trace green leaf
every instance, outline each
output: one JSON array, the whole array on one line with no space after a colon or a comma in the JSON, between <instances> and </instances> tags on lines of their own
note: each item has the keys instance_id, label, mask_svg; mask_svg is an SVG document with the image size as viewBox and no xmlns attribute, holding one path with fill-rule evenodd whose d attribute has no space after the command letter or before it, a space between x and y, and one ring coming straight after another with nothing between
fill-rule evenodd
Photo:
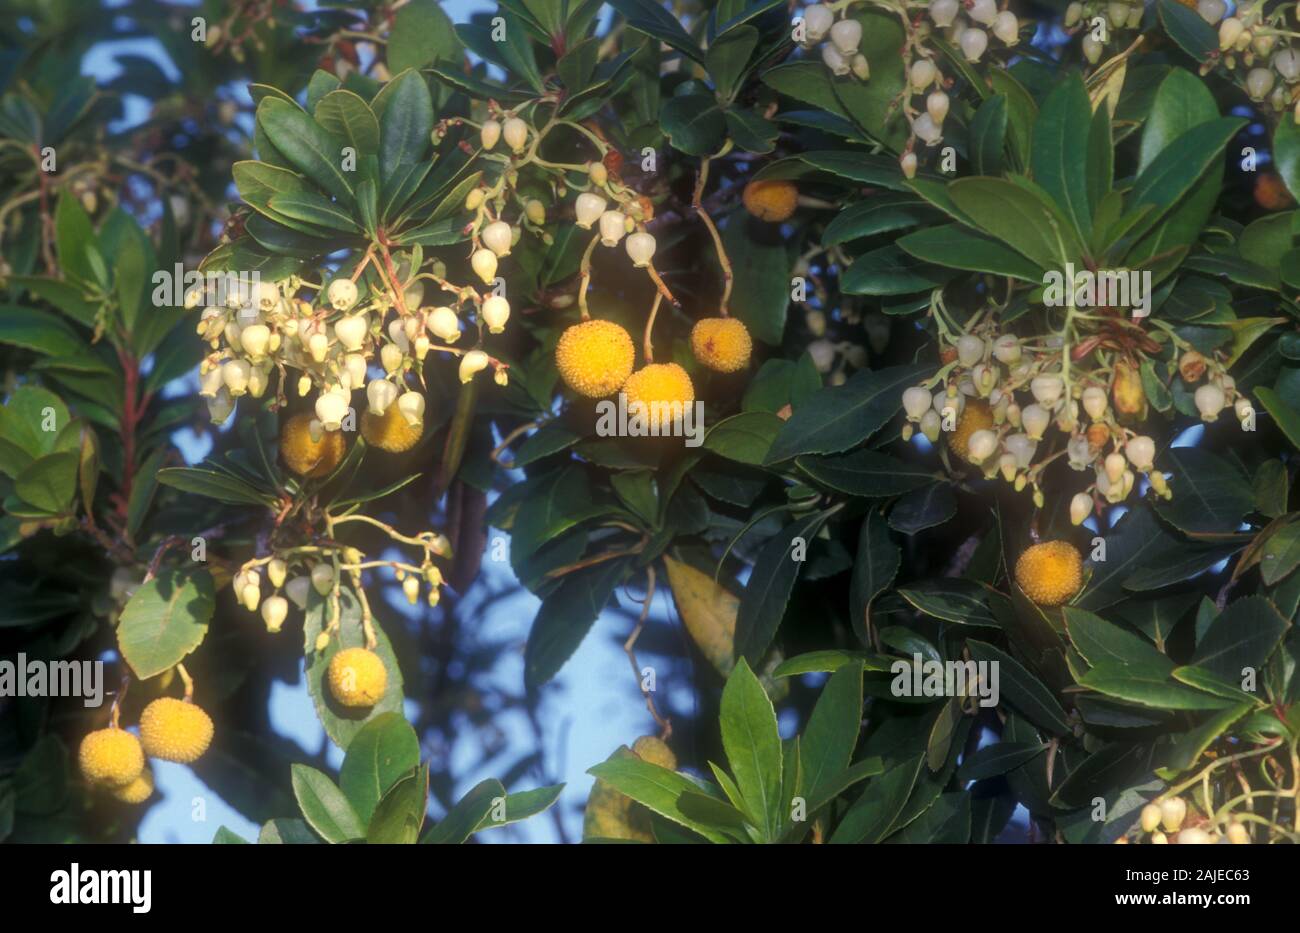
<instances>
[{"instance_id":1,"label":"green leaf","mask_svg":"<svg viewBox=\"0 0 1300 933\"><path fill-rule=\"evenodd\" d=\"M1007 276L1035 284L1042 284L1043 270L1014 250L991 238L979 234L961 224L954 223L931 227L907 234L897 241L897 246L916 259L952 268Z\"/></svg>"},{"instance_id":2,"label":"green leaf","mask_svg":"<svg viewBox=\"0 0 1300 933\"><path fill-rule=\"evenodd\" d=\"M744 75L751 56L759 41L759 31L751 26L738 26L714 41L707 51L705 57L706 70L714 82L718 95L729 100L733 97Z\"/></svg>"},{"instance_id":3,"label":"green leaf","mask_svg":"<svg viewBox=\"0 0 1300 933\"><path fill-rule=\"evenodd\" d=\"M789 524L766 542L760 550L741 598L736 620L735 637L735 653L737 658L744 656L756 665L766 653L784 616L787 603L804 561L795 559L794 549L798 546L805 557L808 546L826 519L825 512L815 512Z\"/></svg>"},{"instance_id":4,"label":"green leaf","mask_svg":"<svg viewBox=\"0 0 1300 933\"><path fill-rule=\"evenodd\" d=\"M92 355L88 344L58 316L47 312L8 304L0 306L0 343L12 345L41 354L68 359L60 360L63 365L74 363L79 370L108 373L112 370L99 358Z\"/></svg>"},{"instance_id":5,"label":"green leaf","mask_svg":"<svg viewBox=\"0 0 1300 933\"><path fill-rule=\"evenodd\" d=\"M362 822L369 824L377 803L403 776L411 773L420 763L419 741L414 730L399 712L386 712L372 719L358 731L349 744L339 774L339 784Z\"/></svg>"},{"instance_id":6,"label":"green leaf","mask_svg":"<svg viewBox=\"0 0 1300 933\"><path fill-rule=\"evenodd\" d=\"M291 767L291 780L295 797L305 819L320 836L330 843L341 843L363 838L365 834L364 827L344 795L328 776L318 770L305 765L294 763Z\"/></svg>"},{"instance_id":7,"label":"green leaf","mask_svg":"<svg viewBox=\"0 0 1300 933\"><path fill-rule=\"evenodd\" d=\"M257 118L277 148L291 164L335 197L350 203L353 196L353 183L342 167L344 143L324 129L297 106L269 96L258 105Z\"/></svg>"},{"instance_id":8,"label":"green leaf","mask_svg":"<svg viewBox=\"0 0 1300 933\"><path fill-rule=\"evenodd\" d=\"M844 815L828 841L834 844L875 843L885 837L901 814L920 774L924 756L920 755L897 764L872 781Z\"/></svg>"},{"instance_id":9,"label":"green leaf","mask_svg":"<svg viewBox=\"0 0 1300 933\"><path fill-rule=\"evenodd\" d=\"M412 0L396 11L391 29L388 33L387 66L395 74L411 68L419 69L438 60L456 63L463 57L464 49L454 30L452 21L436 0Z\"/></svg>"},{"instance_id":10,"label":"green leaf","mask_svg":"<svg viewBox=\"0 0 1300 933\"><path fill-rule=\"evenodd\" d=\"M913 227L931 220L936 215L931 207L907 194L886 193L848 205L828 223L819 242L826 246L835 245L863 237Z\"/></svg>"},{"instance_id":11,"label":"green leaf","mask_svg":"<svg viewBox=\"0 0 1300 933\"><path fill-rule=\"evenodd\" d=\"M1254 393L1269 414L1273 417L1279 428L1296 449L1300 451L1300 411L1286 402L1276 391L1266 386L1260 386L1255 388Z\"/></svg>"},{"instance_id":12,"label":"green leaf","mask_svg":"<svg viewBox=\"0 0 1300 933\"><path fill-rule=\"evenodd\" d=\"M893 243L870 251L856 257L840 279L841 292L882 297L908 295L937 288L951 278L951 273L929 262L919 259L900 248L900 243Z\"/></svg>"},{"instance_id":13,"label":"green leaf","mask_svg":"<svg viewBox=\"0 0 1300 933\"><path fill-rule=\"evenodd\" d=\"M1080 680L1080 684L1112 697L1151 708L1169 710L1193 710L1216 709L1231 705L1230 701L1169 681L1168 676L1147 668L1098 666L1093 668Z\"/></svg>"},{"instance_id":14,"label":"green leaf","mask_svg":"<svg viewBox=\"0 0 1300 933\"><path fill-rule=\"evenodd\" d=\"M1058 268L1070 261L1079 262L1082 251L1076 232L1063 226L1061 216L1046 194L1029 186L1027 181L1019 183L1007 179L974 177L960 179L949 184L948 191L955 205L983 230L1006 244L1042 269Z\"/></svg>"},{"instance_id":15,"label":"green leaf","mask_svg":"<svg viewBox=\"0 0 1300 933\"><path fill-rule=\"evenodd\" d=\"M708 431L704 440L704 447L730 460L751 465L763 465L769 448L784 422L774 414L760 411L754 411L737 414L716 423Z\"/></svg>"},{"instance_id":16,"label":"green leaf","mask_svg":"<svg viewBox=\"0 0 1300 933\"><path fill-rule=\"evenodd\" d=\"M220 826L214 836L212 844L247 844L249 842L224 826Z\"/></svg>"},{"instance_id":17,"label":"green leaf","mask_svg":"<svg viewBox=\"0 0 1300 933\"><path fill-rule=\"evenodd\" d=\"M627 569L626 560L614 559L566 574L557 588L545 598L530 631L524 655L525 684L531 690L553 678L581 643L612 596Z\"/></svg>"},{"instance_id":18,"label":"green leaf","mask_svg":"<svg viewBox=\"0 0 1300 933\"><path fill-rule=\"evenodd\" d=\"M781 429L769 450L766 463L774 464L805 454L827 454L845 451L870 437L900 410L903 390L921 379L929 366L897 366L879 370L865 370L857 373L841 386L822 389L797 407Z\"/></svg>"},{"instance_id":19,"label":"green leaf","mask_svg":"<svg viewBox=\"0 0 1300 933\"><path fill-rule=\"evenodd\" d=\"M505 788L499 780L489 778L479 783L457 802L442 820L427 832L421 842L427 844L460 844L466 841L489 816L497 802L506 798Z\"/></svg>"},{"instance_id":20,"label":"green leaf","mask_svg":"<svg viewBox=\"0 0 1300 933\"><path fill-rule=\"evenodd\" d=\"M957 498L950 483L941 482L904 494L889 511L889 526L895 530L910 536L928 528L940 525L948 521L957 513Z\"/></svg>"},{"instance_id":21,"label":"green leaf","mask_svg":"<svg viewBox=\"0 0 1300 933\"><path fill-rule=\"evenodd\" d=\"M998 742L979 749L963 761L957 772L958 781L964 784L969 781L978 781L1004 774L1032 760L1049 747L1044 744L1008 742Z\"/></svg>"},{"instance_id":22,"label":"green leaf","mask_svg":"<svg viewBox=\"0 0 1300 933\"><path fill-rule=\"evenodd\" d=\"M1218 107L1204 81L1184 69L1172 68L1160 84L1142 133L1138 167L1139 173L1147 169L1154 159L1184 133L1196 126L1213 120L1219 116Z\"/></svg>"},{"instance_id":23,"label":"green leaf","mask_svg":"<svg viewBox=\"0 0 1300 933\"><path fill-rule=\"evenodd\" d=\"M374 155L379 153L380 132L379 123L369 105L357 94L351 90L342 89L329 92L317 103L313 111L316 122L325 130L354 148L358 155Z\"/></svg>"},{"instance_id":24,"label":"green leaf","mask_svg":"<svg viewBox=\"0 0 1300 933\"><path fill-rule=\"evenodd\" d=\"M822 798L835 785L840 774L848 768L858 740L862 716L862 670L858 665L844 665L828 679L800 737L800 753L805 796L813 800Z\"/></svg>"},{"instance_id":25,"label":"green leaf","mask_svg":"<svg viewBox=\"0 0 1300 933\"><path fill-rule=\"evenodd\" d=\"M193 468L169 468L158 471L158 481L163 484L184 491L208 497L229 504L270 506L275 498L260 492L250 484L224 473L209 469Z\"/></svg>"},{"instance_id":26,"label":"green leaf","mask_svg":"<svg viewBox=\"0 0 1300 933\"><path fill-rule=\"evenodd\" d=\"M90 256L95 240L93 228L89 217L76 196L70 193L64 193L59 198L55 209L54 220L55 241L60 269L74 279L84 282L92 282L96 280Z\"/></svg>"},{"instance_id":27,"label":"green leaf","mask_svg":"<svg viewBox=\"0 0 1300 933\"><path fill-rule=\"evenodd\" d=\"M564 783L506 795L503 819L496 819L494 812L490 812L479 825L475 831L497 828L524 820L541 813L550 808L558 799L565 786Z\"/></svg>"},{"instance_id":28,"label":"green leaf","mask_svg":"<svg viewBox=\"0 0 1300 933\"><path fill-rule=\"evenodd\" d=\"M36 459L20 471L14 481L14 493L25 502L49 514L62 514L70 510L76 491L79 457L75 452L57 452Z\"/></svg>"},{"instance_id":29,"label":"green leaf","mask_svg":"<svg viewBox=\"0 0 1300 933\"><path fill-rule=\"evenodd\" d=\"M1270 536L1259 561L1262 579L1266 585L1273 586L1294 571L1300 563L1300 521L1293 521L1278 530Z\"/></svg>"},{"instance_id":30,"label":"green leaf","mask_svg":"<svg viewBox=\"0 0 1300 933\"><path fill-rule=\"evenodd\" d=\"M697 833L714 843L726 843L731 840L722 833L700 822L684 811L681 806L683 796L701 793L701 787L684 775L649 763L633 756L612 758L588 769L587 773L607 782L620 792L663 817Z\"/></svg>"},{"instance_id":31,"label":"green leaf","mask_svg":"<svg viewBox=\"0 0 1300 933\"><path fill-rule=\"evenodd\" d=\"M418 840L425 816L428 797L429 775L428 765L422 765L398 781L379 800L368 822L366 833L366 842L372 844L415 844Z\"/></svg>"},{"instance_id":32,"label":"green leaf","mask_svg":"<svg viewBox=\"0 0 1300 933\"><path fill-rule=\"evenodd\" d=\"M408 69L395 77L382 91L384 103L380 123L379 163L381 180L386 183L397 175L403 167L422 160L429 144L434 118L432 98L421 72Z\"/></svg>"},{"instance_id":33,"label":"green leaf","mask_svg":"<svg viewBox=\"0 0 1300 933\"><path fill-rule=\"evenodd\" d=\"M1106 546L1105 561L1091 562L1092 574L1083 593L1075 602L1079 607L1097 612L1129 596L1122 583L1141 568L1159 557L1181 546L1178 540L1164 530L1154 518L1149 508L1140 505L1126 513L1104 538Z\"/></svg>"},{"instance_id":34,"label":"green leaf","mask_svg":"<svg viewBox=\"0 0 1300 933\"><path fill-rule=\"evenodd\" d=\"M1259 673L1289 627L1289 622L1280 615L1271 601L1262 596L1249 596L1231 602L1214 621L1199 642L1191 663L1232 684L1239 684L1248 669Z\"/></svg>"},{"instance_id":35,"label":"green leaf","mask_svg":"<svg viewBox=\"0 0 1300 933\"><path fill-rule=\"evenodd\" d=\"M1161 457L1160 468L1172 471L1173 475L1169 482L1174 497L1169 500L1158 500L1155 507L1160 516L1188 535L1206 537L1231 535L1237 532L1244 516L1253 509L1253 490L1247 477L1232 463L1200 447L1169 448Z\"/></svg>"},{"instance_id":36,"label":"green leaf","mask_svg":"<svg viewBox=\"0 0 1300 933\"><path fill-rule=\"evenodd\" d=\"M1087 91L1078 72L1071 72L1070 76L1060 82L1044 99L1034 126L1031 144L1031 168L1034 179L1061 208L1085 241L1092 235L1092 219L1088 198L1087 147L1078 145L1080 141L1088 139L1092 117L1092 113Z\"/></svg>"},{"instance_id":37,"label":"green leaf","mask_svg":"<svg viewBox=\"0 0 1300 933\"><path fill-rule=\"evenodd\" d=\"M320 844L320 839L310 828L309 824L304 820L296 818L280 818L267 821L261 828L257 841L258 845L275 844Z\"/></svg>"},{"instance_id":38,"label":"green leaf","mask_svg":"<svg viewBox=\"0 0 1300 933\"><path fill-rule=\"evenodd\" d=\"M1300 198L1300 127L1295 124L1294 120L1279 120L1274 133L1273 144L1273 154L1276 167L1292 196Z\"/></svg>"},{"instance_id":39,"label":"green leaf","mask_svg":"<svg viewBox=\"0 0 1300 933\"><path fill-rule=\"evenodd\" d=\"M1131 230L1129 236L1134 240L1149 231L1178 204L1210 167L1221 160L1224 147L1246 121L1233 117L1215 119L1189 129L1160 151L1138 176L1129 195L1126 208L1131 211L1150 204L1154 206ZM1162 4L1176 4L1174 0L1161 0Z\"/></svg>"},{"instance_id":40,"label":"green leaf","mask_svg":"<svg viewBox=\"0 0 1300 933\"><path fill-rule=\"evenodd\" d=\"M628 28L645 34L684 54L700 64L705 64L704 54L676 18L654 0L609 0L610 4L625 18Z\"/></svg>"},{"instance_id":41,"label":"green leaf","mask_svg":"<svg viewBox=\"0 0 1300 933\"><path fill-rule=\"evenodd\" d=\"M734 285L731 305L735 314L746 326L755 340L772 345L780 345L784 331L790 291L790 277L793 260L782 238L763 235L763 224L744 213L736 213L729 218L722 232L723 241L733 267Z\"/></svg>"},{"instance_id":42,"label":"green leaf","mask_svg":"<svg viewBox=\"0 0 1300 933\"><path fill-rule=\"evenodd\" d=\"M975 639L967 639L967 645L975 662L995 662L999 670L1001 696L1033 723L1057 735L1069 735L1071 731L1065 713L1049 689L1018 662L994 646Z\"/></svg>"},{"instance_id":43,"label":"green leaf","mask_svg":"<svg viewBox=\"0 0 1300 933\"><path fill-rule=\"evenodd\" d=\"M970 156L976 175L995 176L1002 173L1002 157L1006 142L1008 123L1008 101L1004 94L995 94L979 105L971 122L970 131Z\"/></svg>"},{"instance_id":44,"label":"green leaf","mask_svg":"<svg viewBox=\"0 0 1300 933\"><path fill-rule=\"evenodd\" d=\"M1157 7L1161 23L1169 37L1199 64L1206 61L1218 52L1219 45L1216 31L1202 18L1194 7L1189 7L1175 0L1158 0Z\"/></svg>"},{"instance_id":45,"label":"green leaf","mask_svg":"<svg viewBox=\"0 0 1300 933\"><path fill-rule=\"evenodd\" d=\"M727 128L724 113L716 99L706 94L693 93L669 98L663 102L660 112L660 122L673 147L684 153L700 157L714 155L724 143Z\"/></svg>"},{"instance_id":46,"label":"green leaf","mask_svg":"<svg viewBox=\"0 0 1300 933\"><path fill-rule=\"evenodd\" d=\"M177 664L202 643L215 607L212 579L206 570L186 571L171 569L141 585L123 608L117 629L117 639L120 651L137 678L144 680L162 673Z\"/></svg>"},{"instance_id":47,"label":"green leaf","mask_svg":"<svg viewBox=\"0 0 1300 933\"><path fill-rule=\"evenodd\" d=\"M803 456L796 458L796 465L815 482L846 494L871 498L889 498L934 482L935 472L911 461L904 461L871 449L863 448L846 454L831 456Z\"/></svg>"},{"instance_id":48,"label":"green leaf","mask_svg":"<svg viewBox=\"0 0 1300 933\"><path fill-rule=\"evenodd\" d=\"M997 615L990 606L994 599L1006 601L1005 597L988 587L975 581L956 578L941 578L935 580L918 582L898 590L899 595L919 611L935 618L955 624L961 624L996 627L1000 625Z\"/></svg>"},{"instance_id":49,"label":"green leaf","mask_svg":"<svg viewBox=\"0 0 1300 933\"><path fill-rule=\"evenodd\" d=\"M1164 764L1165 769L1174 772L1181 772L1191 769L1213 742L1238 720L1251 710L1252 706L1248 704L1241 704L1215 713L1209 716L1205 722L1174 738L1172 746Z\"/></svg>"},{"instance_id":50,"label":"green leaf","mask_svg":"<svg viewBox=\"0 0 1300 933\"><path fill-rule=\"evenodd\" d=\"M1085 610L1066 605L1063 610L1066 628L1074 647L1092 666L1120 666L1130 665L1163 670L1168 674L1173 668L1173 662L1142 638Z\"/></svg>"},{"instance_id":51,"label":"green leaf","mask_svg":"<svg viewBox=\"0 0 1300 933\"><path fill-rule=\"evenodd\" d=\"M889 536L884 517L878 510L871 508L863 518L851 580L849 597L851 616L850 621L853 632L865 644L870 644L870 603L892 584L901 564L901 551Z\"/></svg>"},{"instance_id":52,"label":"green leaf","mask_svg":"<svg viewBox=\"0 0 1300 933\"><path fill-rule=\"evenodd\" d=\"M780 811L782 785L782 748L772 702L744 658L739 658L729 677L721 697L720 724L723 746L739 791L767 839L775 839L784 816Z\"/></svg>"}]
</instances>

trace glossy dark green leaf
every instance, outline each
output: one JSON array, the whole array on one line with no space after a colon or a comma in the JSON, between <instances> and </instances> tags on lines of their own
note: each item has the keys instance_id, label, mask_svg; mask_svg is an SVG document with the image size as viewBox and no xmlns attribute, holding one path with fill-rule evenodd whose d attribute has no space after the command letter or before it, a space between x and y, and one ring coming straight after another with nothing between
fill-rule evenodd
<instances>
[{"instance_id":1,"label":"glossy dark green leaf","mask_svg":"<svg viewBox=\"0 0 1300 933\"><path fill-rule=\"evenodd\" d=\"M826 513L814 512L790 523L765 543L759 552L741 599L737 614L735 633L735 652L737 657L745 657L753 664L758 664L766 653L784 616L788 600L805 562L811 541L826 520Z\"/></svg>"},{"instance_id":2,"label":"glossy dark green leaf","mask_svg":"<svg viewBox=\"0 0 1300 933\"><path fill-rule=\"evenodd\" d=\"M1002 699L1009 703L1035 724L1058 735L1068 735L1071 731L1064 711L1049 689L1018 662L994 646L974 639L967 639L972 658L977 662L997 663L999 671L999 689Z\"/></svg>"},{"instance_id":3,"label":"glossy dark green leaf","mask_svg":"<svg viewBox=\"0 0 1300 933\"><path fill-rule=\"evenodd\" d=\"M531 689L549 681L562 668L590 630L627 570L626 561L614 559L566 574L558 588L545 598L530 631L524 657L525 683Z\"/></svg>"},{"instance_id":4,"label":"glossy dark green leaf","mask_svg":"<svg viewBox=\"0 0 1300 933\"><path fill-rule=\"evenodd\" d=\"M365 831L362 823L344 795L329 777L318 770L305 765L295 763L291 767L291 779L295 797L307 822L329 843L342 843L365 837Z\"/></svg>"},{"instance_id":5,"label":"glossy dark green leaf","mask_svg":"<svg viewBox=\"0 0 1300 933\"><path fill-rule=\"evenodd\" d=\"M1079 145L1079 141L1088 139L1092 118L1091 106L1081 77L1075 72L1061 81L1042 102L1031 139L1031 169L1034 179L1061 208L1074 227L1085 240L1091 236L1092 226L1091 208L1088 199L1087 147Z\"/></svg>"}]
</instances>

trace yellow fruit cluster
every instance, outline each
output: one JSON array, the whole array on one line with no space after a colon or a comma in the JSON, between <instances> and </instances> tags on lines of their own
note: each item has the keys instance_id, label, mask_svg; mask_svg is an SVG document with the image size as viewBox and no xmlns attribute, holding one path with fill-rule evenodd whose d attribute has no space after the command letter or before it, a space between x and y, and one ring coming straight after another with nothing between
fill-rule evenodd
<instances>
[{"instance_id":1,"label":"yellow fruit cluster","mask_svg":"<svg viewBox=\"0 0 1300 933\"><path fill-rule=\"evenodd\" d=\"M367 708L375 705L384 695L387 685L387 671L383 661L376 653L364 648L355 647L341 650L330 660L327 671L327 679L331 694L340 705L352 708Z\"/></svg>"},{"instance_id":2,"label":"yellow fruit cluster","mask_svg":"<svg viewBox=\"0 0 1300 933\"><path fill-rule=\"evenodd\" d=\"M409 450L417 444L423 435L423 421L412 427L396 405L390 405L381 416L367 410L361 417L361 434L370 445L392 453L401 453Z\"/></svg>"},{"instance_id":3,"label":"yellow fruit cluster","mask_svg":"<svg viewBox=\"0 0 1300 933\"><path fill-rule=\"evenodd\" d=\"M749 332L742 322L734 318L706 318L697 322L692 330L691 341L692 352L697 360L709 368L721 372L728 373L740 371L748 365L752 351L752 342Z\"/></svg>"},{"instance_id":4,"label":"yellow fruit cluster","mask_svg":"<svg viewBox=\"0 0 1300 933\"><path fill-rule=\"evenodd\" d=\"M797 205L798 191L795 184L788 180L771 179L750 181L743 190L742 199L745 207L750 214L759 219L768 222L783 222L793 215Z\"/></svg>"},{"instance_id":5,"label":"yellow fruit cluster","mask_svg":"<svg viewBox=\"0 0 1300 933\"><path fill-rule=\"evenodd\" d=\"M318 440L312 437L310 427L312 416L305 411L287 418L282 425L280 445L281 456L288 468L297 475L309 478L321 478L330 474L341 461L346 453L347 445L342 431L322 431Z\"/></svg>"},{"instance_id":6,"label":"yellow fruit cluster","mask_svg":"<svg viewBox=\"0 0 1300 933\"><path fill-rule=\"evenodd\" d=\"M81 774L89 782L106 788L113 797L123 802L135 804L144 802L153 793L154 779L146 764L146 755L161 760L191 764L205 753L212 741L214 730L212 720L204 710L187 701L163 697L150 702L141 713L139 737L116 726L93 731L84 738L79 748L78 761Z\"/></svg>"},{"instance_id":7,"label":"yellow fruit cluster","mask_svg":"<svg viewBox=\"0 0 1300 933\"><path fill-rule=\"evenodd\" d=\"M1034 545L1024 551L1016 562L1015 577L1017 584L1032 601L1040 606L1053 607L1063 605L1079 592L1083 584L1083 560L1079 551L1066 541L1050 541Z\"/></svg>"}]
</instances>

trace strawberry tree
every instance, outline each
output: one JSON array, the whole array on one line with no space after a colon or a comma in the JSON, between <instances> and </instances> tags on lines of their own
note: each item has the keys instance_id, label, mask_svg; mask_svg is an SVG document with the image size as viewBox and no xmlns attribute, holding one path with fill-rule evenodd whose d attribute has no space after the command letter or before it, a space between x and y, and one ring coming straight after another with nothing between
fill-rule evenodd
<instances>
[{"instance_id":1,"label":"strawberry tree","mask_svg":"<svg viewBox=\"0 0 1300 933\"><path fill-rule=\"evenodd\" d=\"M524 645L497 644L477 659L522 649L518 691L535 705L602 618L618 620L628 704L645 707L645 733L594 765L582 828L586 840L753 842L1293 842L1300 821L1295 619L1300 603L1300 513L1291 509L1300 436L1294 191L1300 190L1293 4L1072 3L1057 17L990 0L501 2L493 13L454 24L433 0L300 11L279 3L225 5L185 47L180 97L219 79L247 86L245 109L188 116L189 135L104 136L95 90L34 51L0 106L7 179L0 211L8 397L0 415L6 648L52 659L110 655L110 700L99 710L20 703L38 722L0 768L0 831L123 837L155 794L149 759L186 763L241 800L249 792L222 762L248 760L273 795L252 806L263 842L451 842L546 811L563 787L534 761L457 794L460 778L420 740L450 727L465 696L427 673L471 654L465 608L497 559L538 603ZM341 765L252 750L236 736L274 668L300 674ZM673 651L699 662L698 718L655 670L665 624L684 632ZM213 442L206 458L176 446L182 424ZM192 124L228 126L213 145Z\"/></svg>"}]
</instances>

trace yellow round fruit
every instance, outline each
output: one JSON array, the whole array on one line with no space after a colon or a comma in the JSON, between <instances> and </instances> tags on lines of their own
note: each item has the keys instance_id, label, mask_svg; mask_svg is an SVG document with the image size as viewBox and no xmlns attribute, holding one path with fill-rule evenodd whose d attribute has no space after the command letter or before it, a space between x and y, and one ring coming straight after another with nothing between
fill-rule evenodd
<instances>
[{"instance_id":1,"label":"yellow round fruit","mask_svg":"<svg viewBox=\"0 0 1300 933\"><path fill-rule=\"evenodd\" d=\"M1050 541L1031 546L1020 555L1015 565L1015 578L1018 585L1031 600L1040 606L1053 607L1062 605L1078 593L1083 583L1083 560L1079 551L1066 541Z\"/></svg>"},{"instance_id":2,"label":"yellow round fruit","mask_svg":"<svg viewBox=\"0 0 1300 933\"><path fill-rule=\"evenodd\" d=\"M311 413L302 412L289 418L283 423L280 441L280 453L287 467L297 475L312 478L320 478L328 475L342 460L346 452L346 441L341 431L323 431L319 441L313 439L310 431Z\"/></svg>"},{"instance_id":3,"label":"yellow round fruit","mask_svg":"<svg viewBox=\"0 0 1300 933\"><path fill-rule=\"evenodd\" d=\"M140 720L141 742L146 753L152 757L167 761L189 763L198 759L208 748L213 737L214 727L211 719L206 712L193 703L169 697L163 697L153 701L144 708Z\"/></svg>"},{"instance_id":4,"label":"yellow round fruit","mask_svg":"<svg viewBox=\"0 0 1300 933\"><path fill-rule=\"evenodd\" d=\"M691 345L694 356L701 363L711 369L726 373L739 371L748 365L752 350L752 341L748 330L740 320L729 318L706 318L697 322L691 331Z\"/></svg>"},{"instance_id":5,"label":"yellow round fruit","mask_svg":"<svg viewBox=\"0 0 1300 933\"><path fill-rule=\"evenodd\" d=\"M647 365L631 375L623 386L629 414L636 414L639 408L641 415L653 429L659 430L672 425L674 418L684 414L685 407L694 401L694 388L689 376L681 366L675 363Z\"/></svg>"},{"instance_id":6,"label":"yellow round fruit","mask_svg":"<svg viewBox=\"0 0 1300 933\"><path fill-rule=\"evenodd\" d=\"M89 733L82 741L79 751L79 767L84 777L90 781L115 786L127 785L136 780L144 769L145 761L140 741L131 733L121 729L110 727Z\"/></svg>"},{"instance_id":7,"label":"yellow round fruit","mask_svg":"<svg viewBox=\"0 0 1300 933\"><path fill-rule=\"evenodd\" d=\"M125 803L136 804L142 803L152 795L154 788L154 781L151 771L146 768L135 780L128 784L110 788L110 794L116 799Z\"/></svg>"},{"instance_id":8,"label":"yellow round fruit","mask_svg":"<svg viewBox=\"0 0 1300 933\"><path fill-rule=\"evenodd\" d=\"M632 751L645 762L659 766L669 770L675 770L677 766L676 756L664 741L653 735L640 736L633 744Z\"/></svg>"},{"instance_id":9,"label":"yellow round fruit","mask_svg":"<svg viewBox=\"0 0 1300 933\"><path fill-rule=\"evenodd\" d=\"M398 453L408 451L418 443L423 433L423 422L415 426L409 425L396 404L390 404L382 416L377 416L368 411L363 414L361 420L361 433L369 444L389 452Z\"/></svg>"},{"instance_id":10,"label":"yellow round fruit","mask_svg":"<svg viewBox=\"0 0 1300 933\"><path fill-rule=\"evenodd\" d=\"M556 349L557 367L565 383L573 390L587 397L600 398L611 394L624 385L633 369L635 352L631 337L625 329L610 321L590 320L567 328L561 336Z\"/></svg>"},{"instance_id":11,"label":"yellow round fruit","mask_svg":"<svg viewBox=\"0 0 1300 933\"><path fill-rule=\"evenodd\" d=\"M794 212L797 205L798 190L794 182L787 180L770 179L751 181L745 186L742 197L744 205L750 214L761 220L769 222L781 222L789 218Z\"/></svg>"},{"instance_id":12,"label":"yellow round fruit","mask_svg":"<svg viewBox=\"0 0 1300 933\"><path fill-rule=\"evenodd\" d=\"M376 653L364 648L347 648L337 653L329 662L327 674L330 691L335 700L344 706L361 708L374 706L383 696L387 685L387 671L382 660Z\"/></svg>"},{"instance_id":13,"label":"yellow round fruit","mask_svg":"<svg viewBox=\"0 0 1300 933\"><path fill-rule=\"evenodd\" d=\"M972 463L968 449L971 436L977 431L990 429L995 425L992 410L986 401L977 399L968 399L953 431L948 434L949 451L966 463Z\"/></svg>"}]
</instances>

